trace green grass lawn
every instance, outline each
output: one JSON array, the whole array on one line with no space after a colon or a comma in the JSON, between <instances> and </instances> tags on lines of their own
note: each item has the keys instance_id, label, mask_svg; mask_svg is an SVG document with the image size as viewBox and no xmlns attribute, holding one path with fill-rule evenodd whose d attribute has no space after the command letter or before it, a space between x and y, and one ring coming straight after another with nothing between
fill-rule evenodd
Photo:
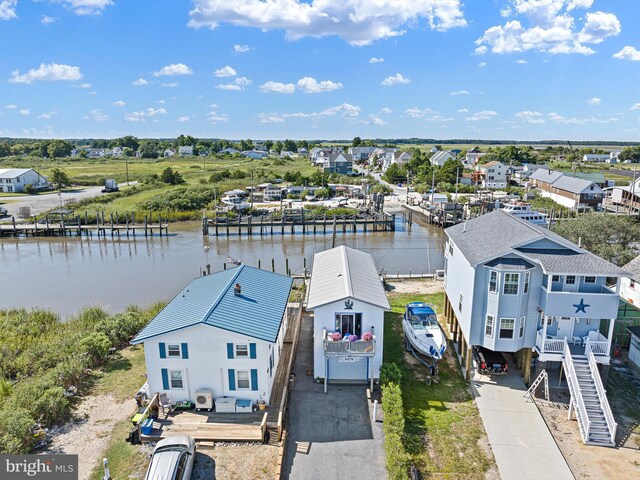
<instances>
[{"instance_id":1,"label":"green grass lawn","mask_svg":"<svg viewBox=\"0 0 640 480\"><path fill-rule=\"evenodd\" d=\"M469 391L469 386L463 379L457 359L449 353L439 365L440 384L427 385L423 379L427 369L421 365L414 365L407 362L401 323L405 305L412 301L425 301L434 305L441 319L443 310L443 293L423 296L409 295L389 295L392 310L385 318L384 347L384 362L396 362L403 371L402 392L405 415L405 431L404 444L414 463L425 478L483 479L494 463L489 447L483 448L481 443L486 435L476 406Z\"/></svg>"}]
</instances>

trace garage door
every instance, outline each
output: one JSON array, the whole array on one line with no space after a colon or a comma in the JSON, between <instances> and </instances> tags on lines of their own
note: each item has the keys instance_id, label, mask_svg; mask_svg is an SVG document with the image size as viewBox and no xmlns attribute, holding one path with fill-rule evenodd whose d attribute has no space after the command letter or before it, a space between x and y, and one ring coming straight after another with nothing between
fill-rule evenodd
<instances>
[{"instance_id":1,"label":"garage door","mask_svg":"<svg viewBox=\"0 0 640 480\"><path fill-rule=\"evenodd\" d=\"M367 382L367 357L333 357L329 359L329 370L328 374L329 380L349 380Z\"/></svg>"}]
</instances>

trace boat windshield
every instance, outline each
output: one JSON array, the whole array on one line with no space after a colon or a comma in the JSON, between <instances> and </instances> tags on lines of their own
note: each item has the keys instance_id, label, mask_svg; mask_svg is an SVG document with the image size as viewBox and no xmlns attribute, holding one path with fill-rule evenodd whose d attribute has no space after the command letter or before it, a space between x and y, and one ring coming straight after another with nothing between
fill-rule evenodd
<instances>
[{"instance_id":1,"label":"boat windshield","mask_svg":"<svg viewBox=\"0 0 640 480\"><path fill-rule=\"evenodd\" d=\"M411 319L412 327L415 329L424 329L438 326L437 320L435 314L412 314Z\"/></svg>"}]
</instances>

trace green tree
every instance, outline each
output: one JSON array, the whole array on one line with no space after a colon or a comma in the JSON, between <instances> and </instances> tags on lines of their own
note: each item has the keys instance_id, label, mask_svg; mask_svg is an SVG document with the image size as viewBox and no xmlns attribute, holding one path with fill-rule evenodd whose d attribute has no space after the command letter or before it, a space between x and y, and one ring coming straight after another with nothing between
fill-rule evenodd
<instances>
[{"instance_id":1,"label":"green tree","mask_svg":"<svg viewBox=\"0 0 640 480\"><path fill-rule=\"evenodd\" d=\"M6 142L2 142L1 144L0 142L0 157L6 157L11 155L11 149L10 145Z\"/></svg>"},{"instance_id":2,"label":"green tree","mask_svg":"<svg viewBox=\"0 0 640 480\"><path fill-rule=\"evenodd\" d=\"M407 177L407 170L405 166L400 166L395 162L388 167L386 171L383 175L383 179L388 182L393 184L400 183L406 181Z\"/></svg>"},{"instance_id":3,"label":"green tree","mask_svg":"<svg viewBox=\"0 0 640 480\"><path fill-rule=\"evenodd\" d=\"M640 146L634 146L630 147L625 147L622 151L619 156L620 161L624 161L628 160L632 162L632 163L636 163L640 162Z\"/></svg>"},{"instance_id":4,"label":"green tree","mask_svg":"<svg viewBox=\"0 0 640 480\"><path fill-rule=\"evenodd\" d=\"M280 141L276 141L273 146L274 151L279 154L284 148L284 146L282 142Z\"/></svg>"},{"instance_id":5,"label":"green tree","mask_svg":"<svg viewBox=\"0 0 640 480\"><path fill-rule=\"evenodd\" d=\"M59 190L61 190L66 187L71 185L70 179L66 173L60 169L54 168L51 172L50 182Z\"/></svg>"},{"instance_id":6,"label":"green tree","mask_svg":"<svg viewBox=\"0 0 640 480\"><path fill-rule=\"evenodd\" d=\"M139 139L134 136L129 135L115 140L116 144L115 146L119 146L123 148L129 148L135 151L139 148L140 144Z\"/></svg>"},{"instance_id":7,"label":"green tree","mask_svg":"<svg viewBox=\"0 0 640 480\"><path fill-rule=\"evenodd\" d=\"M158 158L158 151L155 145L151 142L145 142L140 145L139 149L140 157L146 159L153 159Z\"/></svg>"},{"instance_id":8,"label":"green tree","mask_svg":"<svg viewBox=\"0 0 640 480\"><path fill-rule=\"evenodd\" d=\"M443 166L436 170L435 179L437 183L444 182L452 184L455 184L457 176L461 176L464 169L463 164L458 160L450 159L445 162Z\"/></svg>"},{"instance_id":9,"label":"green tree","mask_svg":"<svg viewBox=\"0 0 640 480\"><path fill-rule=\"evenodd\" d=\"M284 141L283 148L286 151L290 151L294 152L297 151L297 147L296 142L292 140L287 139Z\"/></svg>"},{"instance_id":10,"label":"green tree","mask_svg":"<svg viewBox=\"0 0 640 480\"><path fill-rule=\"evenodd\" d=\"M322 187L315 190L315 196L319 198L329 198L331 195L331 190L326 187Z\"/></svg>"},{"instance_id":11,"label":"green tree","mask_svg":"<svg viewBox=\"0 0 640 480\"><path fill-rule=\"evenodd\" d=\"M362 139L359 137L354 137L352 141L352 147L357 147L361 145L362 143Z\"/></svg>"},{"instance_id":12,"label":"green tree","mask_svg":"<svg viewBox=\"0 0 640 480\"><path fill-rule=\"evenodd\" d=\"M47 149L48 157L52 158L61 157L66 157L70 156L73 148L71 144L63 140L52 140L47 144Z\"/></svg>"},{"instance_id":13,"label":"green tree","mask_svg":"<svg viewBox=\"0 0 640 480\"><path fill-rule=\"evenodd\" d=\"M124 146L123 151L124 156L130 157L134 157L135 155L135 151L133 148L129 147L125 147Z\"/></svg>"},{"instance_id":14,"label":"green tree","mask_svg":"<svg viewBox=\"0 0 640 480\"><path fill-rule=\"evenodd\" d=\"M175 144L176 147L183 146L192 146L196 145L197 141L197 139L189 135L181 135L176 139Z\"/></svg>"},{"instance_id":15,"label":"green tree","mask_svg":"<svg viewBox=\"0 0 640 480\"><path fill-rule=\"evenodd\" d=\"M165 183L173 185L181 184L185 183L185 181L181 174L177 171L170 167L166 167L162 172L160 176L160 180Z\"/></svg>"},{"instance_id":16,"label":"green tree","mask_svg":"<svg viewBox=\"0 0 640 480\"><path fill-rule=\"evenodd\" d=\"M270 140L268 140L264 142L264 145L267 150L267 152L270 151L274 144L274 142Z\"/></svg>"}]
</instances>

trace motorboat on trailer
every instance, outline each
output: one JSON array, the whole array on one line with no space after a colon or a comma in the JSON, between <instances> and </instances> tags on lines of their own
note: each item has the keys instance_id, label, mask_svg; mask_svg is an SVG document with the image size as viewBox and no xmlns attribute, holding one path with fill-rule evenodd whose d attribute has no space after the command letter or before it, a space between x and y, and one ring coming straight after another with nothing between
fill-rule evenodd
<instances>
[{"instance_id":1,"label":"motorboat on trailer","mask_svg":"<svg viewBox=\"0 0 640 480\"><path fill-rule=\"evenodd\" d=\"M438 322L434 307L423 302L411 302L406 307L405 314L403 320L403 329L406 341L417 352L435 360L441 360L446 350L446 338Z\"/></svg>"}]
</instances>

